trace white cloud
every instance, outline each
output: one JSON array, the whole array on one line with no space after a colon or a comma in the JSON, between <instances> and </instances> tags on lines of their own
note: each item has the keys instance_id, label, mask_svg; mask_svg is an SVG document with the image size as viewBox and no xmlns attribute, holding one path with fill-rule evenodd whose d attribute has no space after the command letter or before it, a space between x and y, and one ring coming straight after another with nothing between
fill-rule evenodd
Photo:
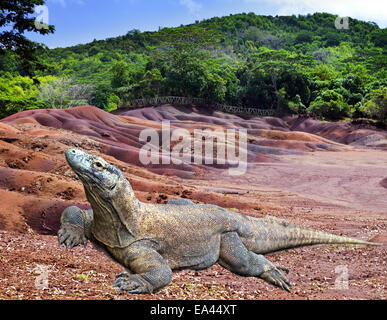
<instances>
[{"instance_id":1,"label":"white cloud","mask_svg":"<svg viewBox=\"0 0 387 320\"><path fill-rule=\"evenodd\" d=\"M247 3L265 4L267 6L273 7L273 9L277 9L276 14L281 15L300 14L304 14L318 12L326 12L339 15L343 17L348 16L366 21L375 21L382 27L386 27L387 23L387 1L383 0L296 0L243 0Z\"/></svg>"},{"instance_id":2,"label":"white cloud","mask_svg":"<svg viewBox=\"0 0 387 320\"><path fill-rule=\"evenodd\" d=\"M180 4L187 7L191 14L197 14L200 10L202 7L202 5L200 3L196 2L193 0L180 0Z\"/></svg>"}]
</instances>

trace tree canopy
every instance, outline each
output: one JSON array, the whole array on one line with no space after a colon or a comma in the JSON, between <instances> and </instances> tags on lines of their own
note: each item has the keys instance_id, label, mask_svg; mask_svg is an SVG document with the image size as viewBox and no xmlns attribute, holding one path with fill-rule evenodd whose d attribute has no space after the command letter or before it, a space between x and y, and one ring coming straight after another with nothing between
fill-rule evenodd
<instances>
[{"instance_id":1,"label":"tree canopy","mask_svg":"<svg viewBox=\"0 0 387 320\"><path fill-rule=\"evenodd\" d=\"M13 57L18 63L21 72L31 76L33 75L34 70L44 69L45 65L39 58L38 52L43 48L41 44L28 40L25 36L24 31L35 32L45 35L54 32L55 29L53 25L44 24L38 21L33 15L37 6L44 5L45 0L2 0L0 6L0 27L3 31L0 32L0 55L8 55L12 53Z\"/></svg>"},{"instance_id":2,"label":"tree canopy","mask_svg":"<svg viewBox=\"0 0 387 320\"><path fill-rule=\"evenodd\" d=\"M305 114L326 119L336 119L365 117L385 121L383 114L387 80L386 29L381 29L375 24L349 18L349 29L335 29L335 20L337 16L325 13L316 13L312 15L286 16L260 16L253 13L217 17L174 28L163 28L156 32L141 32L133 29L122 36L75 46L48 50L40 56L50 68L46 70L34 70L33 77L41 79L50 78L54 85L58 85L66 79L74 85L85 85L91 90L86 102L108 110L120 106L128 106L131 99L173 95L202 98L210 104L221 103L246 107L274 109L278 112ZM0 57L0 76L4 79L17 79L14 85L3 83L3 92L7 92L7 100L0 100L1 104L10 105L17 81L22 77L27 81L31 76L24 74L18 69L15 56L11 53ZM45 87L38 84L32 84L37 93L24 101L28 106L17 100L17 108L8 108L7 114L26 108L46 106L53 107L47 100L41 100L39 95Z\"/></svg>"}]
</instances>

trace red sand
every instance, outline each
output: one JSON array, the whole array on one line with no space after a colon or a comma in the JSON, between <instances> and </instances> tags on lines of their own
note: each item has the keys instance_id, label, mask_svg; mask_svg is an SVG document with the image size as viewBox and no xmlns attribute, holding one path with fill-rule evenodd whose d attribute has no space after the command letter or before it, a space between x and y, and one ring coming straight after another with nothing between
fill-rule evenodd
<instances>
[{"instance_id":1,"label":"red sand","mask_svg":"<svg viewBox=\"0 0 387 320\"><path fill-rule=\"evenodd\" d=\"M273 215L300 224L340 234L386 243L387 168L387 134L384 130L345 123L323 123L309 119L238 116L186 106L178 107L167 106L121 111L110 114L90 106L61 110L31 110L19 113L0 121L0 229L5 230L0 232L0 299L36 299L90 298L117 299L125 298L146 299L301 299L386 299L386 246L369 248L326 246L303 248L273 255L272 260L291 268L290 280L297 283L291 294L273 288L256 279L246 279L233 275L217 266L199 273L186 271L175 274L173 284L156 294L137 296L117 293L111 286L114 277L122 268L90 247L86 249L78 248L68 253L57 247L55 235L59 226L59 217L64 208L73 204L88 208L82 186L65 161L64 150L75 147L100 155L120 168L130 180L137 195L141 201L164 203L170 199L184 197L202 203L212 203L253 216ZM227 175L227 168L214 165L179 165L144 167L138 160L138 153L143 143L138 140L139 132L146 128L161 129L161 120L170 120L172 128L185 128L191 132L196 128L246 128L248 132L248 170L246 174L234 177ZM50 278L50 290L37 290L34 286L34 268L36 264L45 264L53 268ZM349 290L334 290L335 269L336 265L348 265L350 278Z\"/></svg>"}]
</instances>

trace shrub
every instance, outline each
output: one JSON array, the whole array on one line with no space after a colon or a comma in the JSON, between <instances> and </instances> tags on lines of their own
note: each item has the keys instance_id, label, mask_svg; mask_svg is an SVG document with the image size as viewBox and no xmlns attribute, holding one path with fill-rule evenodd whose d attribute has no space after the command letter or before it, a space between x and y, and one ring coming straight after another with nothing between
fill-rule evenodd
<instances>
[{"instance_id":1,"label":"shrub","mask_svg":"<svg viewBox=\"0 0 387 320\"><path fill-rule=\"evenodd\" d=\"M383 87L383 88L372 90L369 94L367 99L364 103L360 110L366 114L383 122L386 122L387 118L387 87Z\"/></svg>"},{"instance_id":2,"label":"shrub","mask_svg":"<svg viewBox=\"0 0 387 320\"><path fill-rule=\"evenodd\" d=\"M310 105L307 109L307 113L314 116L321 117L327 119L336 120L341 119L348 115L350 110L349 106L344 100L343 96L339 93L334 90L325 90L315 99L317 100L312 101Z\"/></svg>"}]
</instances>

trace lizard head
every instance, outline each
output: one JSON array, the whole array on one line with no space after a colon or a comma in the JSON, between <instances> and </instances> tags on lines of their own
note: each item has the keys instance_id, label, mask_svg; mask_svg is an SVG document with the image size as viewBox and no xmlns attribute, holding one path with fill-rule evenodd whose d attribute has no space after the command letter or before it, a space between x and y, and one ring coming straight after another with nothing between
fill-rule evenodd
<instances>
[{"instance_id":1,"label":"lizard head","mask_svg":"<svg viewBox=\"0 0 387 320\"><path fill-rule=\"evenodd\" d=\"M117 186L119 186L121 181L126 180L121 171L114 166L110 164L100 157L94 155L90 155L78 149L68 149L65 154L67 162L83 183L84 187L89 191L91 190L104 198L111 197L117 193Z\"/></svg>"}]
</instances>

